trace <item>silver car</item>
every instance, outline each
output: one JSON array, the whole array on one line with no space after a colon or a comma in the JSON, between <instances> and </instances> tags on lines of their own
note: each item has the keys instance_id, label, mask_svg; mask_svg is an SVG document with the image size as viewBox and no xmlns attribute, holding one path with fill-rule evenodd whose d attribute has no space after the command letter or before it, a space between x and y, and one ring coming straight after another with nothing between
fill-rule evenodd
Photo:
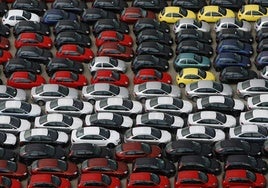
<instances>
[{"instance_id":1,"label":"silver car","mask_svg":"<svg viewBox=\"0 0 268 188\"><path fill-rule=\"evenodd\" d=\"M42 106L46 103L45 102L60 98L68 98L77 99L78 97L78 90L61 85L55 84L44 84L39 86L31 88L31 96L34 102L41 106Z\"/></svg>"},{"instance_id":2,"label":"silver car","mask_svg":"<svg viewBox=\"0 0 268 188\"><path fill-rule=\"evenodd\" d=\"M22 131L27 130L31 128L31 124L28 120L24 119L17 118L12 116L8 116L2 115L4 116L0 116L0 131L13 133L16 134Z\"/></svg>"},{"instance_id":3,"label":"silver car","mask_svg":"<svg viewBox=\"0 0 268 188\"><path fill-rule=\"evenodd\" d=\"M95 84L84 86L82 89L82 99L89 102L93 104L95 104L96 100L104 99L110 97L119 97L127 99L130 97L129 92L129 91L127 88L118 86L112 84L106 83L95 83Z\"/></svg>"},{"instance_id":4,"label":"silver car","mask_svg":"<svg viewBox=\"0 0 268 188\"><path fill-rule=\"evenodd\" d=\"M134 89L133 92L136 100L138 100L144 103L146 99L161 96L167 96L180 98L181 96L181 91L179 87L174 85L167 84L162 82L153 81L151 82L147 82L140 84L134 85Z\"/></svg>"},{"instance_id":5,"label":"silver car","mask_svg":"<svg viewBox=\"0 0 268 188\"><path fill-rule=\"evenodd\" d=\"M251 125L251 124L264 126L268 128L268 110L260 109L254 109L252 110L248 110L250 111L243 112L240 114L239 121L240 125Z\"/></svg>"},{"instance_id":6,"label":"silver car","mask_svg":"<svg viewBox=\"0 0 268 188\"><path fill-rule=\"evenodd\" d=\"M268 109L268 94L263 94L259 95L256 95L252 97L249 97L247 100L247 107L249 110L252 109Z\"/></svg>"},{"instance_id":7,"label":"silver car","mask_svg":"<svg viewBox=\"0 0 268 188\"><path fill-rule=\"evenodd\" d=\"M191 18L182 18L174 24L173 29L174 32L177 33L181 30L184 29L194 29L199 30L205 32L210 32L210 26L207 22L203 21L199 21L195 19Z\"/></svg>"},{"instance_id":8,"label":"silver car","mask_svg":"<svg viewBox=\"0 0 268 188\"><path fill-rule=\"evenodd\" d=\"M186 97L195 101L199 98L214 95L221 95L233 97L233 91L230 85L217 82L209 80L200 80L200 81L188 84L185 87L185 95Z\"/></svg>"},{"instance_id":9,"label":"silver car","mask_svg":"<svg viewBox=\"0 0 268 188\"><path fill-rule=\"evenodd\" d=\"M127 63L125 61L117 59L112 57L104 56L97 56L99 57L94 57L94 59L89 63L88 67L91 73L93 73L97 71L98 70L113 70L125 73L127 69Z\"/></svg>"},{"instance_id":10,"label":"silver car","mask_svg":"<svg viewBox=\"0 0 268 188\"><path fill-rule=\"evenodd\" d=\"M19 89L9 86L4 85L0 85L0 101L11 100L18 100L25 101L26 99L26 94L25 90L21 89Z\"/></svg>"},{"instance_id":11,"label":"silver car","mask_svg":"<svg viewBox=\"0 0 268 188\"><path fill-rule=\"evenodd\" d=\"M214 28L216 32L218 32L222 30L222 29L235 28L239 30L241 30L247 32L251 32L251 24L249 22L242 20L241 21L236 18L222 18L218 20L215 24L215 28Z\"/></svg>"},{"instance_id":12,"label":"silver car","mask_svg":"<svg viewBox=\"0 0 268 188\"><path fill-rule=\"evenodd\" d=\"M240 82L237 83L237 95L241 98L245 98L243 99L247 100L247 98L255 95L264 94L268 94L268 80L262 79L251 79L249 80L248 80Z\"/></svg>"}]
</instances>

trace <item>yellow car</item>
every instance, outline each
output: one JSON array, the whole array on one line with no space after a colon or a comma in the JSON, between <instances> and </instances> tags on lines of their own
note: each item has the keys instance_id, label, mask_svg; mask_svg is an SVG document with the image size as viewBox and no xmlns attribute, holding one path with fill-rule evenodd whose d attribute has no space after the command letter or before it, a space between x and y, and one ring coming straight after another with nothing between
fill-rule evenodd
<instances>
[{"instance_id":1,"label":"yellow car","mask_svg":"<svg viewBox=\"0 0 268 188\"><path fill-rule=\"evenodd\" d=\"M170 6L166 7L160 12L158 16L158 20L161 22L172 23L174 23L182 18L194 18L195 20L196 16L195 13L193 11L189 10L176 6Z\"/></svg>"},{"instance_id":2,"label":"yellow car","mask_svg":"<svg viewBox=\"0 0 268 188\"><path fill-rule=\"evenodd\" d=\"M221 18L230 18L235 17L235 13L232 10L218 6L210 5L206 6L205 6L201 9L199 11L197 15L197 19L200 21L212 22L216 22Z\"/></svg>"},{"instance_id":3,"label":"yellow car","mask_svg":"<svg viewBox=\"0 0 268 188\"><path fill-rule=\"evenodd\" d=\"M255 21L259 19L260 17L264 16L268 16L268 8L266 7L261 6L256 4L248 4L243 6L242 6L240 10L238 12L238 16L237 16L239 20L251 21Z\"/></svg>"},{"instance_id":4,"label":"yellow car","mask_svg":"<svg viewBox=\"0 0 268 188\"><path fill-rule=\"evenodd\" d=\"M181 88L185 87L186 84L188 84L199 81L200 80L210 80L215 81L216 79L215 75L211 72L209 71L205 71L201 69L197 68L184 68L177 74L176 79L176 81L180 88L181 86Z\"/></svg>"}]
</instances>

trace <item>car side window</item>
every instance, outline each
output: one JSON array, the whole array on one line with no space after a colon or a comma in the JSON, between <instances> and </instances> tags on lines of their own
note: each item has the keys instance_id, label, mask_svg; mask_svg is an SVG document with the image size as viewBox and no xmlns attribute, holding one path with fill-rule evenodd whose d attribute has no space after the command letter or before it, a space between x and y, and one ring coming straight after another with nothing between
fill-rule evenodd
<instances>
[{"instance_id":1,"label":"car side window","mask_svg":"<svg viewBox=\"0 0 268 188\"><path fill-rule=\"evenodd\" d=\"M8 19L11 20L15 20L15 18L16 17L12 16Z\"/></svg>"},{"instance_id":2,"label":"car side window","mask_svg":"<svg viewBox=\"0 0 268 188\"><path fill-rule=\"evenodd\" d=\"M260 12L256 11L252 11L252 15L259 15L257 16L262 15Z\"/></svg>"},{"instance_id":3,"label":"car side window","mask_svg":"<svg viewBox=\"0 0 268 188\"><path fill-rule=\"evenodd\" d=\"M212 12L212 16L216 17L220 17L222 15L217 12Z\"/></svg>"}]
</instances>

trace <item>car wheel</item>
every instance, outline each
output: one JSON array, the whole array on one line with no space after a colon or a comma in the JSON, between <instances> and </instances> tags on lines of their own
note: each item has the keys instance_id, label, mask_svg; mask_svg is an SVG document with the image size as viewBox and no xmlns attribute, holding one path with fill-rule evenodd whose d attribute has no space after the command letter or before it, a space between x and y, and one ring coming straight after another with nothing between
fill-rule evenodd
<instances>
[{"instance_id":1,"label":"car wheel","mask_svg":"<svg viewBox=\"0 0 268 188\"><path fill-rule=\"evenodd\" d=\"M93 99L89 99L88 102L92 104L93 105L94 105L96 101Z\"/></svg>"},{"instance_id":2,"label":"car wheel","mask_svg":"<svg viewBox=\"0 0 268 188\"><path fill-rule=\"evenodd\" d=\"M116 146L112 143L110 143L106 146L111 149L115 147Z\"/></svg>"},{"instance_id":3,"label":"car wheel","mask_svg":"<svg viewBox=\"0 0 268 188\"><path fill-rule=\"evenodd\" d=\"M45 102L46 101L40 100L36 102L38 103L37 104L40 106L44 106Z\"/></svg>"},{"instance_id":4,"label":"car wheel","mask_svg":"<svg viewBox=\"0 0 268 188\"><path fill-rule=\"evenodd\" d=\"M179 85L180 88L184 88L185 86L185 84L181 83Z\"/></svg>"}]
</instances>

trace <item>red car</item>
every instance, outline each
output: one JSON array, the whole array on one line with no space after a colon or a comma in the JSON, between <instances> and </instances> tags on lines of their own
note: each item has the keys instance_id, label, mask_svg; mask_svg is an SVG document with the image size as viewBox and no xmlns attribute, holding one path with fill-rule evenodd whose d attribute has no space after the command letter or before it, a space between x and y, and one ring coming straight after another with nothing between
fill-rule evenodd
<instances>
[{"instance_id":1,"label":"red car","mask_svg":"<svg viewBox=\"0 0 268 188\"><path fill-rule=\"evenodd\" d=\"M46 187L65 188L70 188L72 187L70 181L68 179L59 177L54 175L48 174L36 174L31 176L28 183L28 187L26 188L33 188Z\"/></svg>"},{"instance_id":2,"label":"red car","mask_svg":"<svg viewBox=\"0 0 268 188\"><path fill-rule=\"evenodd\" d=\"M24 32L26 33L22 33L16 38L15 43L15 47L18 48L22 47L23 46L36 46L42 48L48 49L52 48L53 45L52 40L49 36L44 36L37 33L36 33Z\"/></svg>"},{"instance_id":3,"label":"red car","mask_svg":"<svg viewBox=\"0 0 268 188\"><path fill-rule=\"evenodd\" d=\"M218 181L217 177L213 174L211 174L196 170L186 170L182 171L178 171L177 177L175 178L174 183L174 188L191 188L195 187L202 188L217 188L218 186Z\"/></svg>"},{"instance_id":4,"label":"red car","mask_svg":"<svg viewBox=\"0 0 268 188\"><path fill-rule=\"evenodd\" d=\"M262 174L253 172L248 170L242 169L235 169L231 170L226 170L223 178L222 185L223 188L236 187L242 188L243 187L265 188L266 186L266 180L264 175Z\"/></svg>"},{"instance_id":5,"label":"red car","mask_svg":"<svg viewBox=\"0 0 268 188\"><path fill-rule=\"evenodd\" d=\"M20 188L22 187L20 181L18 179L6 177L7 176L0 176L0 187L5 188Z\"/></svg>"},{"instance_id":6,"label":"red car","mask_svg":"<svg viewBox=\"0 0 268 188\"><path fill-rule=\"evenodd\" d=\"M64 44L66 45L62 45L56 53L56 57L68 58L72 60L77 61L88 63L94 58L94 54L92 50L90 48L82 47L78 45L72 44Z\"/></svg>"},{"instance_id":7,"label":"red car","mask_svg":"<svg viewBox=\"0 0 268 188\"><path fill-rule=\"evenodd\" d=\"M132 173L127 180L127 188L170 188L171 186L168 177L160 175L154 174L156 173L144 172L139 172L137 173Z\"/></svg>"},{"instance_id":8,"label":"red car","mask_svg":"<svg viewBox=\"0 0 268 188\"><path fill-rule=\"evenodd\" d=\"M92 159L88 159L82 162L81 167L81 172L84 173L96 173L96 172L118 177L119 178L123 178L127 176L129 171L126 163L121 161L117 161L112 159L102 158L90 158Z\"/></svg>"},{"instance_id":9,"label":"red car","mask_svg":"<svg viewBox=\"0 0 268 188\"><path fill-rule=\"evenodd\" d=\"M128 87L129 83L129 79L127 75L125 74L110 70L98 70L91 78L91 84L100 83L106 83L113 84L119 86Z\"/></svg>"},{"instance_id":10,"label":"red car","mask_svg":"<svg viewBox=\"0 0 268 188\"><path fill-rule=\"evenodd\" d=\"M0 176L6 176L10 178L23 179L27 177L27 166L25 164L18 162L6 160L0 160Z\"/></svg>"},{"instance_id":11,"label":"red car","mask_svg":"<svg viewBox=\"0 0 268 188\"><path fill-rule=\"evenodd\" d=\"M137 7L127 7L122 11L120 15L119 20L125 22L129 24L134 24L138 19L143 18L147 18L156 19L155 13L151 11L147 10Z\"/></svg>"},{"instance_id":12,"label":"red car","mask_svg":"<svg viewBox=\"0 0 268 188\"><path fill-rule=\"evenodd\" d=\"M170 74L166 72L161 72L155 69L142 69L137 72L137 73L134 77L134 84L139 84L151 81L157 81L169 84L173 83L172 82L172 78Z\"/></svg>"},{"instance_id":13,"label":"red car","mask_svg":"<svg viewBox=\"0 0 268 188\"><path fill-rule=\"evenodd\" d=\"M78 74L70 71L56 71L49 80L49 83L52 84L60 84L66 86L66 87L79 88L79 89L88 84L87 78L82 74Z\"/></svg>"},{"instance_id":14,"label":"red car","mask_svg":"<svg viewBox=\"0 0 268 188\"><path fill-rule=\"evenodd\" d=\"M126 162L131 162L137 158L142 157L153 157L151 158L157 157L161 157L161 149L159 146L155 145L151 145L146 143L136 142L131 142L127 143L123 143L115 147L115 156L116 160L122 160Z\"/></svg>"},{"instance_id":15,"label":"red car","mask_svg":"<svg viewBox=\"0 0 268 188\"><path fill-rule=\"evenodd\" d=\"M99 47L97 52L97 56L107 56L112 57L126 61L131 61L134 55L133 49L131 47L125 46L122 45L116 42L107 42L105 43L104 43Z\"/></svg>"},{"instance_id":16,"label":"red car","mask_svg":"<svg viewBox=\"0 0 268 188\"><path fill-rule=\"evenodd\" d=\"M9 49L10 45L9 39L2 36L0 36L0 49Z\"/></svg>"},{"instance_id":17,"label":"red car","mask_svg":"<svg viewBox=\"0 0 268 188\"><path fill-rule=\"evenodd\" d=\"M121 188L121 180L116 177L109 176L105 174L97 173L85 173L80 175L80 179L78 181L77 188L98 188L96 187L103 188Z\"/></svg>"},{"instance_id":18,"label":"red car","mask_svg":"<svg viewBox=\"0 0 268 188\"><path fill-rule=\"evenodd\" d=\"M123 34L119 32L115 31L102 31L96 38L95 43L97 47L101 46L103 43L108 42L116 42L122 45L132 47L133 45L133 40L131 36L127 34Z\"/></svg>"},{"instance_id":19,"label":"red car","mask_svg":"<svg viewBox=\"0 0 268 188\"><path fill-rule=\"evenodd\" d=\"M26 89L31 89L32 87L39 86L46 83L46 81L41 75L30 73L32 72L17 71L19 72L14 72L7 80L7 85L10 86L17 88Z\"/></svg>"},{"instance_id":20,"label":"red car","mask_svg":"<svg viewBox=\"0 0 268 188\"><path fill-rule=\"evenodd\" d=\"M7 50L0 49L0 64L6 63L8 60L12 58L12 54Z\"/></svg>"},{"instance_id":21,"label":"red car","mask_svg":"<svg viewBox=\"0 0 268 188\"><path fill-rule=\"evenodd\" d=\"M49 158L51 159L42 159L36 160L31 164L30 169L30 174L52 174L56 175L60 177L71 178L75 178L78 174L78 168L76 164L71 162L65 161L59 159L53 158Z\"/></svg>"}]
</instances>

